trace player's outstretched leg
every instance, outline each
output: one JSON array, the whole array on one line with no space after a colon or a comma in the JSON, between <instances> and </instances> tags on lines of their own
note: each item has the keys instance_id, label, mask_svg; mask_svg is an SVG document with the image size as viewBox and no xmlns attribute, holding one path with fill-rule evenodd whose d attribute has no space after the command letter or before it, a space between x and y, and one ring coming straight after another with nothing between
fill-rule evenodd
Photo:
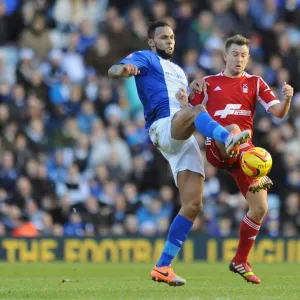
<instances>
[{"instance_id":1,"label":"player's outstretched leg","mask_svg":"<svg viewBox=\"0 0 300 300\"><path fill-rule=\"evenodd\" d=\"M226 152L229 157L237 157L239 153L239 149L240 145L248 141L251 137L251 130L245 130L241 132L231 131L231 132L212 119L212 117L205 111L203 111L197 115L195 119L195 126L198 131L205 136L212 138L216 141L221 143L225 145Z\"/></svg>"}]
</instances>

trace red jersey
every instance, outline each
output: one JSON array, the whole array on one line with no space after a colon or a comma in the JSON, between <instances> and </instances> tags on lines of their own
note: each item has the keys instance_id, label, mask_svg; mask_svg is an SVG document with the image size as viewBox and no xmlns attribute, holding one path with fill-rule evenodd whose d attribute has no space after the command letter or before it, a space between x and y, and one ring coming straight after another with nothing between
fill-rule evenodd
<instances>
[{"instance_id":1,"label":"red jersey","mask_svg":"<svg viewBox=\"0 0 300 300\"><path fill-rule=\"evenodd\" d=\"M240 128L242 130L250 129L252 132L253 122L253 118L255 111L257 101L261 103L267 112L271 106L280 102L262 78L258 76L248 74L245 71L242 77L236 78L229 78L220 73L216 75L208 76L203 79L211 85L207 86L207 92L197 93L196 92L190 103L194 106L200 104L206 105L206 109L213 119L223 126L226 126L232 124L237 124Z\"/></svg>"}]
</instances>

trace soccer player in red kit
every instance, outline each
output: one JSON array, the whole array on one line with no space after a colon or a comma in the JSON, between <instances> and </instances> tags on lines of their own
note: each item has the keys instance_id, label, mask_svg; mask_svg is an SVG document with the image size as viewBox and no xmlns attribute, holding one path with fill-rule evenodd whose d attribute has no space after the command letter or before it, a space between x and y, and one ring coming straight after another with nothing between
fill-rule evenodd
<instances>
[{"instance_id":1,"label":"soccer player in red kit","mask_svg":"<svg viewBox=\"0 0 300 300\"><path fill-rule=\"evenodd\" d=\"M249 129L252 131L253 123L253 118L257 101L270 113L276 117L283 118L288 112L293 94L293 88L289 85L285 83L283 87L283 101L279 101L264 80L258 76L250 75L244 71L249 60L249 40L240 35L236 35L226 40L225 46L224 59L226 63L225 71L216 75L204 77L203 82L202 91L193 95L190 102L193 106L201 104L206 106L207 111L212 117L216 121L231 131L237 131ZM214 166L218 168L227 170L234 178L241 192L248 202L249 209L240 226L239 242L236 254L229 266L230 271L240 274L246 281L258 284L262 281L252 272L250 264L248 262L248 256L258 233L262 222L268 208L267 199L267 192L273 182L266 176L256 179L246 176L242 170L240 163L241 157L243 153L254 146L251 140L240 146L240 155L236 158L229 158L225 151L224 145L219 143L214 140L206 138L206 152L207 160ZM178 97L182 107L187 105L187 94L183 89Z\"/></svg>"}]
</instances>

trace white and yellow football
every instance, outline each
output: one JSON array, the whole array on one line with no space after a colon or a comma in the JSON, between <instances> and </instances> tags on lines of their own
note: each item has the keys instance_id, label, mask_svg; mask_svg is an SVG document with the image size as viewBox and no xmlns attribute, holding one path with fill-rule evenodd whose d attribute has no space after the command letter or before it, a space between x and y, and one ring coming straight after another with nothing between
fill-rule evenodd
<instances>
[{"instance_id":1,"label":"white and yellow football","mask_svg":"<svg viewBox=\"0 0 300 300\"><path fill-rule=\"evenodd\" d=\"M255 147L251 149L250 149L243 154L241 161L241 166L244 173L248 176L258 178L266 175L270 172L272 165L272 158L269 152L263 148L259 147Z\"/></svg>"}]
</instances>

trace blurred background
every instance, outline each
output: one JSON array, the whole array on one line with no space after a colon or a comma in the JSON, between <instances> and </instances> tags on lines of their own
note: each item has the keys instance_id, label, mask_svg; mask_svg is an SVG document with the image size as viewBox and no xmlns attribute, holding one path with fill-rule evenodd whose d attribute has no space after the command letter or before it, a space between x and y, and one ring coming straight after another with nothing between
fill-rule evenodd
<instances>
[{"instance_id":1,"label":"blurred background","mask_svg":"<svg viewBox=\"0 0 300 300\"><path fill-rule=\"evenodd\" d=\"M167 20L177 35L174 61L183 67L190 80L224 70L223 42L230 35L238 33L250 38L251 59L247 71L263 77L280 99L283 82L291 84L295 91L290 112L284 119L272 118L258 105L254 125L255 129L254 142L271 152L274 164L270 176L275 183L269 194L269 211L261 229L262 235L291 237L300 234L300 0L213 0L209 1L189 0L47 0L0 0L0 236L121 236L125 235L164 236L172 219L180 207L179 196L167 163L150 142L144 128L143 111L136 92L134 79L118 80L113 81L106 76L108 68L135 50L147 49L147 26L150 21ZM206 162L206 177L204 191L204 211L194 224L193 231L206 233L214 237L225 237L238 233L238 227L247 210L247 204L229 175L218 171ZM196 135L204 156L204 137Z\"/></svg>"}]
</instances>

